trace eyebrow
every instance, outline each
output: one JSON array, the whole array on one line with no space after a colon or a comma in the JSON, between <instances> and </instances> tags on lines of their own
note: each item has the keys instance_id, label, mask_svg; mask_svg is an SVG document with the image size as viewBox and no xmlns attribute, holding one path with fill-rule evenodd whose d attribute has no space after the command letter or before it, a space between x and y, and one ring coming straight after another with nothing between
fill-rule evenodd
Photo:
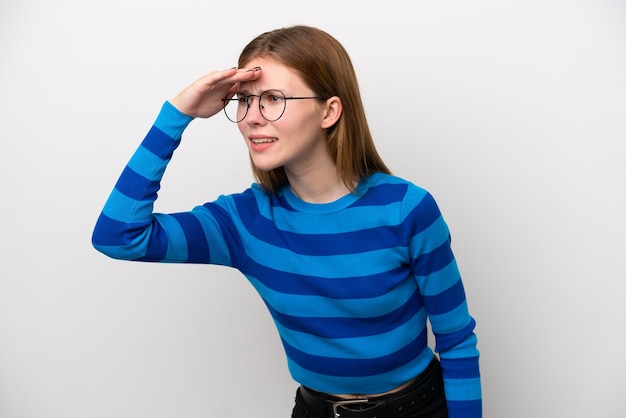
<instances>
[{"instance_id":1,"label":"eyebrow","mask_svg":"<svg viewBox=\"0 0 626 418\"><path fill-rule=\"evenodd\" d=\"M284 89L276 88L269 88L265 89L258 89L256 95L259 95L264 92L269 91L279 91L286 95L288 95L287 94ZM251 95L250 90L246 89L242 89L238 91L235 93L238 94Z\"/></svg>"}]
</instances>

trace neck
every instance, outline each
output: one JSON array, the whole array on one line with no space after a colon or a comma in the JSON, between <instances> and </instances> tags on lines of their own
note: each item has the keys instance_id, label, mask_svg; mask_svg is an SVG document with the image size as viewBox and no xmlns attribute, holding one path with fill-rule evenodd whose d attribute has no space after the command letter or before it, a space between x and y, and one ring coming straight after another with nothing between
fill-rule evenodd
<instances>
[{"instance_id":1,"label":"neck","mask_svg":"<svg viewBox=\"0 0 626 418\"><path fill-rule=\"evenodd\" d=\"M288 175L291 189L293 193L303 201L311 203L328 203L333 202L350 193L350 190L336 174L333 169L332 176L296 176Z\"/></svg>"}]
</instances>

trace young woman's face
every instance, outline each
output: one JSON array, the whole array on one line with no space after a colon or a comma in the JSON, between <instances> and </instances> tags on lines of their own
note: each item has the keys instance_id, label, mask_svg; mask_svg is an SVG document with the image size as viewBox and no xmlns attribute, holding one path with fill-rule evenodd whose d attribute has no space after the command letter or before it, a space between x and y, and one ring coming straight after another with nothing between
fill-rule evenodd
<instances>
[{"instance_id":1,"label":"young woman's face","mask_svg":"<svg viewBox=\"0 0 626 418\"><path fill-rule=\"evenodd\" d=\"M274 121L268 121L261 113L259 106L259 97L251 97L252 102L244 119L237 124L247 145L253 162L258 169L268 171L283 166L287 172L297 174L305 170L314 169L316 164L321 161L327 162L329 157L325 142L326 135L323 126L325 102L313 99L286 100L284 112L280 118ZM261 76L256 80L240 84L238 91L246 95L259 95L268 90L279 90L287 97L307 97L316 96L296 72L275 60L258 58L247 63L246 68L261 67Z\"/></svg>"}]
</instances>

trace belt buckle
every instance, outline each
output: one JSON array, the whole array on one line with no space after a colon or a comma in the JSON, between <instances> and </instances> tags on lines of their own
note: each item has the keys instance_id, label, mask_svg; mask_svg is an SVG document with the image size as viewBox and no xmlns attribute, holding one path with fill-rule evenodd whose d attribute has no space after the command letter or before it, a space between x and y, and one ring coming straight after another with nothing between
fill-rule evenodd
<instances>
[{"instance_id":1,"label":"belt buckle","mask_svg":"<svg viewBox=\"0 0 626 418\"><path fill-rule=\"evenodd\" d=\"M335 418L339 418L341 416L339 412L337 410L338 407L343 406L352 405L356 404L369 403L369 399L349 399L351 400L346 400L336 401L332 403L332 408L334 415Z\"/></svg>"}]
</instances>

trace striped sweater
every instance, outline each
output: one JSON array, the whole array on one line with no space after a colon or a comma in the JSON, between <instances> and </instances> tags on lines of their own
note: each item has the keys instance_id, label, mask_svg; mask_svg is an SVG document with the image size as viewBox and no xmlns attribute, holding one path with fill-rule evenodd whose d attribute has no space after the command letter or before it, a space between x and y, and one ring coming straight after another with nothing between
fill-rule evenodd
<instances>
[{"instance_id":1,"label":"striped sweater","mask_svg":"<svg viewBox=\"0 0 626 418\"><path fill-rule=\"evenodd\" d=\"M435 354L427 343L428 320L435 338L435 350L441 359L450 417L481 417L481 390L475 322L469 313L462 282L450 245L449 230L432 196L422 188L397 177L380 173L362 179L355 192L329 204L311 204L298 199L287 186L275 195L267 194L257 183L239 194L226 195L185 212L169 214L154 213L153 209L162 176L191 119L166 102L154 124L122 173L104 207L93 232L92 243L96 249L113 258L137 261L216 264L235 267L250 281L265 303L279 332L291 375L299 383L316 390L331 393L380 393L399 386L422 372Z\"/></svg>"}]
</instances>

